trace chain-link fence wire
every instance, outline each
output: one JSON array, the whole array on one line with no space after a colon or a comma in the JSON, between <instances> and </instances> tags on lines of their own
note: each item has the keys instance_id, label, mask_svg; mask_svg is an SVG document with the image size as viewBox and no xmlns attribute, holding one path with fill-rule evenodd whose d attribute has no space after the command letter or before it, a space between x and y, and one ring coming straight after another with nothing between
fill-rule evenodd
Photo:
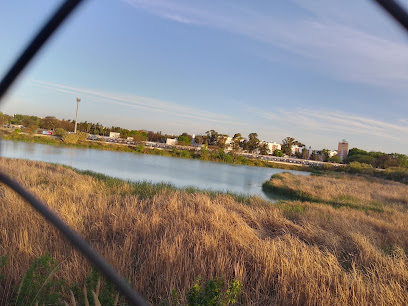
<instances>
[{"instance_id":1,"label":"chain-link fence wire","mask_svg":"<svg viewBox=\"0 0 408 306\"><path fill-rule=\"evenodd\" d=\"M0 172L0 181L12 189L25 200L50 223L54 225L73 246L77 249L108 279L127 300L132 305L147 305L143 298L122 279L116 271L108 264L106 260L93 249L77 232L72 229L46 205L39 200L36 196L27 190L16 181L4 174ZM67 0L61 6L53 15L29 44L2 80L0 84L0 99L4 96L7 90L22 71L49 38L82 1L83 0Z\"/></svg>"},{"instance_id":2,"label":"chain-link fence wire","mask_svg":"<svg viewBox=\"0 0 408 306\"><path fill-rule=\"evenodd\" d=\"M113 283L121 294L133 305L147 305L143 298L123 280L115 270L107 263L105 259L96 252L77 232L72 229L59 217L33 194L7 175L0 172L0 182L11 188L25 200L49 222L54 225L73 246L77 249L98 269ZM0 102L9 88L18 76L39 50L63 22L83 0L66 0L48 21L30 43L12 66L0 83ZM408 31L408 14L395 0L374 0L381 6L399 23Z\"/></svg>"}]
</instances>

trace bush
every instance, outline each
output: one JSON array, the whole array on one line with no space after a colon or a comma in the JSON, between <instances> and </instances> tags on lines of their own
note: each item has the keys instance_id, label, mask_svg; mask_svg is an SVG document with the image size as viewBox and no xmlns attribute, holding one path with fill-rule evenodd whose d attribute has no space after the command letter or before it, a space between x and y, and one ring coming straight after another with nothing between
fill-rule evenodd
<instances>
[{"instance_id":1,"label":"bush","mask_svg":"<svg viewBox=\"0 0 408 306\"><path fill-rule=\"evenodd\" d=\"M33 305L35 301L40 305L52 305L61 304L63 288L63 282L55 280L53 277L58 268L57 261L49 255L40 257L34 261L24 275L18 290L15 305Z\"/></svg>"},{"instance_id":2,"label":"bush","mask_svg":"<svg viewBox=\"0 0 408 306\"><path fill-rule=\"evenodd\" d=\"M233 280L226 290L226 287L223 278L214 278L206 282L204 286L202 286L200 276L193 286L189 291L187 295L187 301L189 306L195 306L208 305L221 306L228 305L232 303L235 303L237 298L241 292L242 285L238 280Z\"/></svg>"},{"instance_id":3,"label":"bush","mask_svg":"<svg viewBox=\"0 0 408 306\"><path fill-rule=\"evenodd\" d=\"M67 131L61 128L57 128L56 130L55 128L54 135L57 136L62 137L66 135L67 133Z\"/></svg>"},{"instance_id":4,"label":"bush","mask_svg":"<svg viewBox=\"0 0 408 306\"><path fill-rule=\"evenodd\" d=\"M346 168L346 172L352 173L355 174L374 174L375 170L372 166L372 165L367 164L358 162L351 162Z\"/></svg>"},{"instance_id":5,"label":"bush","mask_svg":"<svg viewBox=\"0 0 408 306\"><path fill-rule=\"evenodd\" d=\"M78 134L67 134L63 136L62 139L63 142L69 144L76 144L78 142L79 138Z\"/></svg>"},{"instance_id":6,"label":"bush","mask_svg":"<svg viewBox=\"0 0 408 306\"><path fill-rule=\"evenodd\" d=\"M337 155L335 155L331 157L328 159L328 162L333 163L340 163L340 157Z\"/></svg>"},{"instance_id":7,"label":"bush","mask_svg":"<svg viewBox=\"0 0 408 306\"><path fill-rule=\"evenodd\" d=\"M209 160L210 158L210 154L209 150L205 147L203 146L201 149L200 155L200 159L205 160Z\"/></svg>"},{"instance_id":8,"label":"bush","mask_svg":"<svg viewBox=\"0 0 408 306\"><path fill-rule=\"evenodd\" d=\"M86 141L89 135L88 133L83 132L79 132L78 134L77 132L78 140L81 141Z\"/></svg>"}]
</instances>

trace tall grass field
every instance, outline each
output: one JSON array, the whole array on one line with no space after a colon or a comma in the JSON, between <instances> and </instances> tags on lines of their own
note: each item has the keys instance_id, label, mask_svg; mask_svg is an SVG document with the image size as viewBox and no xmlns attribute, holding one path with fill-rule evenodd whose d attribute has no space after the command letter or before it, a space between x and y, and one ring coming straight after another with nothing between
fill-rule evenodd
<instances>
[{"instance_id":1,"label":"tall grass field","mask_svg":"<svg viewBox=\"0 0 408 306\"><path fill-rule=\"evenodd\" d=\"M315 176L276 175L264 184L264 190L283 194L293 199L273 204L256 197L248 198L230 195L188 190L179 190L167 185L143 183L131 183L90 173L82 173L65 167L36 162L0 158L0 169L16 179L43 200L95 248L152 304L171 303L177 295L181 304L187 303L186 297L199 276L203 281L221 277L228 283L237 280L242 286L242 292L235 301L238 305L406 305L408 301L408 275L407 262L408 240L408 186L400 183L372 178L342 174ZM7 263L0 266L0 300L6 305L15 303L24 276L33 261L47 254L59 264L53 278L67 282L60 293L69 302L70 292L64 288L78 284L82 287L91 268L87 261L78 253L46 222L11 190L0 184L0 256L7 257Z\"/></svg>"}]
</instances>

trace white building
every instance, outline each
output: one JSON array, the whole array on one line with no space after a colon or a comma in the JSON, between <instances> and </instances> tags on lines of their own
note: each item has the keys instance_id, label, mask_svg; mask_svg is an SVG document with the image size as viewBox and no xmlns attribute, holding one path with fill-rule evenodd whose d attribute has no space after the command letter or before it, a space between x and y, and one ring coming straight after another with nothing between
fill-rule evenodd
<instances>
[{"instance_id":1,"label":"white building","mask_svg":"<svg viewBox=\"0 0 408 306\"><path fill-rule=\"evenodd\" d=\"M300 147L296 145L292 145L292 155L293 155L297 152L302 152L302 147Z\"/></svg>"},{"instance_id":2,"label":"white building","mask_svg":"<svg viewBox=\"0 0 408 306\"><path fill-rule=\"evenodd\" d=\"M281 145L275 142L266 142L267 146L268 149L271 154L276 150L281 150Z\"/></svg>"},{"instance_id":3,"label":"white building","mask_svg":"<svg viewBox=\"0 0 408 306\"><path fill-rule=\"evenodd\" d=\"M169 145L173 146L177 144L177 139L175 138L167 138L166 140L166 144Z\"/></svg>"},{"instance_id":4,"label":"white building","mask_svg":"<svg viewBox=\"0 0 408 306\"><path fill-rule=\"evenodd\" d=\"M329 151L329 158L334 156L338 154L337 150L333 150Z\"/></svg>"},{"instance_id":5,"label":"white building","mask_svg":"<svg viewBox=\"0 0 408 306\"><path fill-rule=\"evenodd\" d=\"M120 137L120 133L116 132L110 132L109 137L110 138L115 138L116 139Z\"/></svg>"}]
</instances>

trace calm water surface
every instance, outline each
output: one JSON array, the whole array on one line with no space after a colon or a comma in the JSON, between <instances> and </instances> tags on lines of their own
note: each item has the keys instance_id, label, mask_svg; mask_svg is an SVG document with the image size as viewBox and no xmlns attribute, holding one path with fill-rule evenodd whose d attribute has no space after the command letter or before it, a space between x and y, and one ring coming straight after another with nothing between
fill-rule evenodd
<instances>
[{"instance_id":1,"label":"calm water surface","mask_svg":"<svg viewBox=\"0 0 408 306\"><path fill-rule=\"evenodd\" d=\"M311 174L307 172L276 169L227 164L196 160L121 152L104 151L100 150L62 147L40 144L1 140L1 156L6 157L48 162L62 164L83 170L88 170L131 181L149 181L153 183L167 182L179 187L193 186L202 189L209 189L217 191L228 191L261 196L273 200L279 199L279 197L262 193L261 184L270 178L272 174L283 172L291 172L295 174L306 175Z\"/></svg>"}]
</instances>

